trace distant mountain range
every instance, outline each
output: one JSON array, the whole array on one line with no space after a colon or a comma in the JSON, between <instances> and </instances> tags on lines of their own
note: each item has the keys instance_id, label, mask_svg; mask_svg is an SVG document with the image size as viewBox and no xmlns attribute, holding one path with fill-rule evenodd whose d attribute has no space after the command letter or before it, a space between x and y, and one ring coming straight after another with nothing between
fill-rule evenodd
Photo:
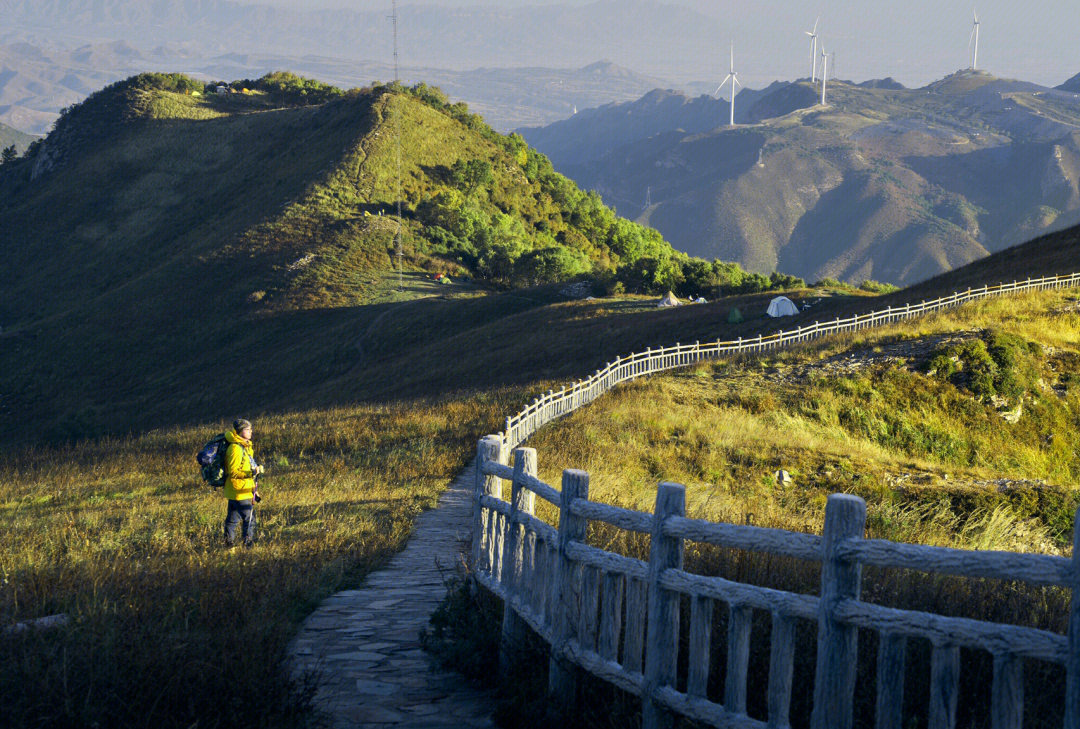
<instances>
[{"instance_id":1,"label":"distant mountain range","mask_svg":"<svg viewBox=\"0 0 1080 729\"><path fill-rule=\"evenodd\" d=\"M1080 76L1055 89L965 70L921 89L906 89L890 80L861 83L829 82L828 107L819 106L820 87L806 81L774 84L761 92L741 93L736 100L737 127L727 127L728 103L705 97L693 99L672 91L651 91L639 100L591 109L543 128L521 130L528 142L551 157L557 168L583 186L599 191L620 213L657 228L674 246L693 255L734 260L755 271L780 270L809 278L876 279L901 284L917 281L1036 236L1080 222Z\"/></svg>"},{"instance_id":2,"label":"distant mountain range","mask_svg":"<svg viewBox=\"0 0 1080 729\"><path fill-rule=\"evenodd\" d=\"M468 68L546 66L579 67L604 57L618 64L651 69L655 74L680 68L700 50L712 49L723 28L718 21L689 9L652 0L600 0L586 4L546 4L513 8L494 4L455 8L426 3L398 4L402 64L422 65L461 70ZM372 10L324 10L294 9L227 0L190 0L183 2L141 0L0 0L0 17L4 18L0 42L19 40L72 47L117 38L117 29L122 27L127 41L143 45L180 44L205 56L271 49L287 56L313 55L389 61L393 54L388 2Z\"/></svg>"},{"instance_id":3,"label":"distant mountain range","mask_svg":"<svg viewBox=\"0 0 1080 729\"><path fill-rule=\"evenodd\" d=\"M351 61L333 57L230 53L211 55L174 44L145 50L122 41L81 46L73 50L49 49L22 42L0 47L0 123L35 134L46 134L62 108L80 102L92 92L112 82L143 71L184 69L191 74L208 79L258 78L271 71L286 69L346 88L394 79L393 67L383 63ZM633 99L666 82L605 61L574 68L482 68L464 71L435 68L401 68L400 77L407 84L422 82L442 88L453 100L463 100L495 128L505 131L524 125L546 124L572 115L574 109Z\"/></svg>"}]
</instances>

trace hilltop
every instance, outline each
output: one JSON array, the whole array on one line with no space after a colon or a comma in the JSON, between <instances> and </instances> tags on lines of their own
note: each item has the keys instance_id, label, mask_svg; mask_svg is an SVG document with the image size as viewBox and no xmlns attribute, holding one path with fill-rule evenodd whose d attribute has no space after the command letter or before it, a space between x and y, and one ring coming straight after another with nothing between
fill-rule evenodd
<instances>
[{"instance_id":1,"label":"hilltop","mask_svg":"<svg viewBox=\"0 0 1080 729\"><path fill-rule=\"evenodd\" d=\"M695 255L733 260L754 271L782 270L813 280L828 277L859 281L870 277L904 286L1080 220L1080 98L1069 92L964 70L918 90L885 82L859 85L831 80L826 107L819 106L820 88L805 81L777 84L735 108L745 123L726 128L726 103L673 97L665 105L647 104L657 91L636 102L607 106L539 130L522 130L525 138L556 157L558 168L586 188L595 189L620 212L658 229L679 249ZM685 115L668 110L710 106L715 118L684 129ZM599 155L584 154L576 141L606 137L616 141ZM648 105L648 125L639 121ZM626 120L638 118L637 131Z\"/></svg>"},{"instance_id":2,"label":"hilltop","mask_svg":"<svg viewBox=\"0 0 1080 729\"><path fill-rule=\"evenodd\" d=\"M105 85L148 70L189 69L203 79L259 78L271 70L287 68L299 75L316 78L345 89L395 77L392 64L320 55L258 52L221 52L220 48L205 49L167 44L152 46L119 41L108 43L93 42L67 50L26 43L0 44L0 62L8 73L0 87L0 122L35 133L46 134L62 108L77 104ZM638 73L611 62L600 61L574 68L517 67L445 68L403 65L398 72L404 84L426 83L442 89L448 96L465 102L493 128L504 132L519 126L551 123L570 114L575 106L582 109L613 101L630 101L664 82L655 77Z\"/></svg>"}]
</instances>

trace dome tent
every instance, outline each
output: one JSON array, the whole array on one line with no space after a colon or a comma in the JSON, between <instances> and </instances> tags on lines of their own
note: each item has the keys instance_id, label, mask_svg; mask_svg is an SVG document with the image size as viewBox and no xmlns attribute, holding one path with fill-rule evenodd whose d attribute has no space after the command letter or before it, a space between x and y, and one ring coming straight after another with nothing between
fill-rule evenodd
<instances>
[{"instance_id":1,"label":"dome tent","mask_svg":"<svg viewBox=\"0 0 1080 729\"><path fill-rule=\"evenodd\" d=\"M777 317L795 315L799 313L798 307L789 299L783 296L779 296L771 300L767 310L768 317Z\"/></svg>"},{"instance_id":2,"label":"dome tent","mask_svg":"<svg viewBox=\"0 0 1080 729\"><path fill-rule=\"evenodd\" d=\"M669 307L680 306L681 303L677 297L669 290L666 295L658 302L657 307Z\"/></svg>"}]
</instances>

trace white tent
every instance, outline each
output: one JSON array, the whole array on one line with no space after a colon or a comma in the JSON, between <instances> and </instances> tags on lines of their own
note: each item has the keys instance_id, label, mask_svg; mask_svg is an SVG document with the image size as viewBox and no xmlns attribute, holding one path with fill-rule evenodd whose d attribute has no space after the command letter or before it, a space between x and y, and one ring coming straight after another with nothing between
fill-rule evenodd
<instances>
[{"instance_id":1,"label":"white tent","mask_svg":"<svg viewBox=\"0 0 1080 729\"><path fill-rule=\"evenodd\" d=\"M799 309L791 300L786 297L780 296L771 300L766 313L771 317L777 317L795 315L799 314Z\"/></svg>"},{"instance_id":2,"label":"white tent","mask_svg":"<svg viewBox=\"0 0 1080 729\"><path fill-rule=\"evenodd\" d=\"M657 304L658 307L670 307L679 306L682 304L675 295L670 290Z\"/></svg>"}]
</instances>

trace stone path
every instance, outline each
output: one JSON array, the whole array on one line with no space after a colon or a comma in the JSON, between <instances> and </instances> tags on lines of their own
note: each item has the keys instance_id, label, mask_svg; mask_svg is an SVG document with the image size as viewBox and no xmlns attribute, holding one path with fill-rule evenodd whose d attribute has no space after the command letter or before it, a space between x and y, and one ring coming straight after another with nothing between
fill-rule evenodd
<instances>
[{"instance_id":1,"label":"stone path","mask_svg":"<svg viewBox=\"0 0 1080 729\"><path fill-rule=\"evenodd\" d=\"M445 597L444 574L454 569L471 528L472 506L470 497L475 471L471 463L440 498L438 507L419 516L406 548L383 569L369 575L362 587L334 594L306 619L291 647L289 658L295 676L312 669L319 673L315 703L335 729L437 729L494 727L489 715L490 697L466 685L459 675L438 671L420 646L419 635L438 603Z\"/></svg>"}]
</instances>

